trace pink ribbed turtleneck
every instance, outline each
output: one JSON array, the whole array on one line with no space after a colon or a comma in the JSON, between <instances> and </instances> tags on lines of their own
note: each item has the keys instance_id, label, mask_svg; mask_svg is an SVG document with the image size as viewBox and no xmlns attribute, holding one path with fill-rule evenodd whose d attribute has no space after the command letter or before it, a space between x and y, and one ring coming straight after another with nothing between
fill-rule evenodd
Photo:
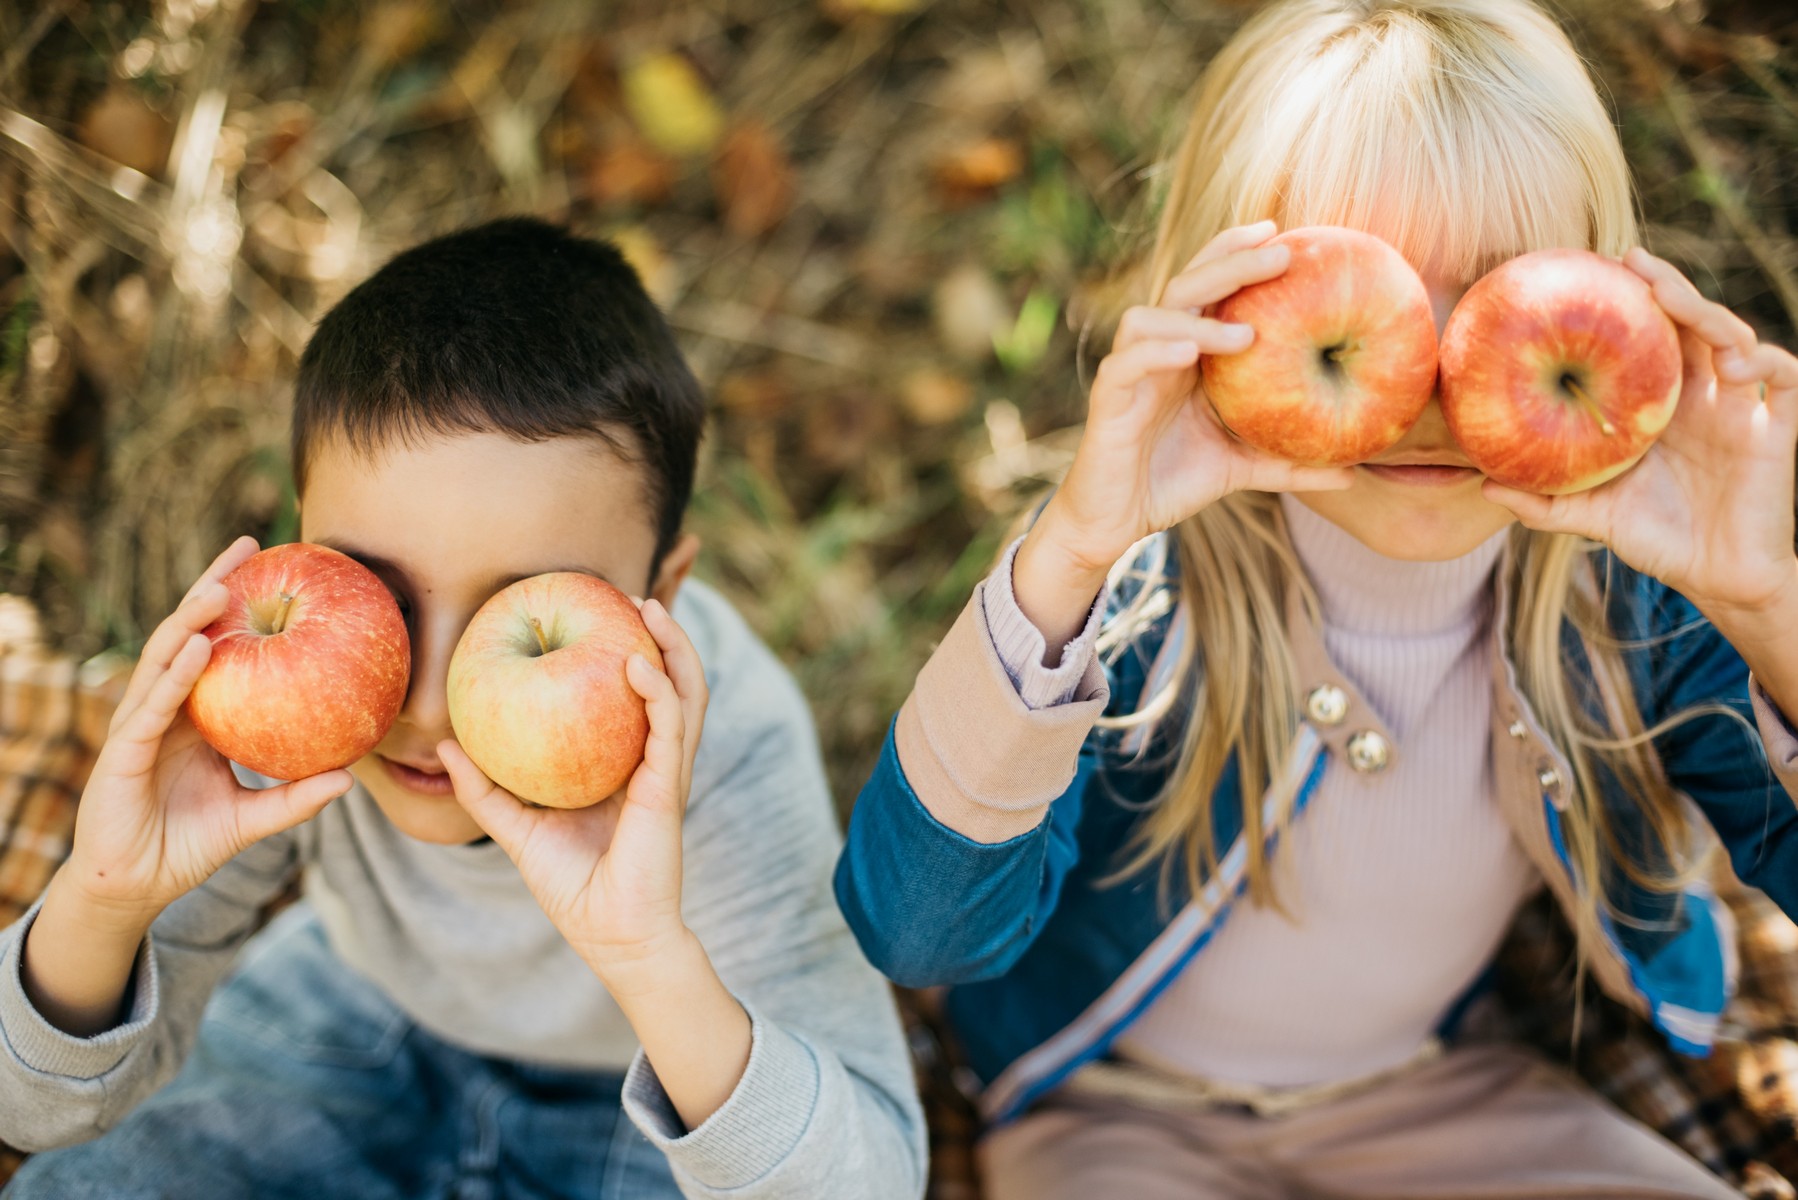
<instances>
[{"instance_id":1,"label":"pink ribbed turtleneck","mask_svg":"<svg viewBox=\"0 0 1798 1200\"><path fill-rule=\"evenodd\" d=\"M1450 1007L1487 963L1520 903L1540 882L1495 804L1488 736L1492 686L1487 650L1494 570L1506 536L1501 532L1460 559L1423 563L1386 559L1293 499L1282 498L1292 542L1321 599L1324 642L1333 662L1387 724L1400 749L1385 772L1361 775L1336 760L1274 853L1276 888L1296 919L1239 901L1213 940L1124 1036L1118 1052L1179 1071L1232 1082L1282 1087L1348 1080L1401 1064L1418 1052ZM1090 632L1069 647L1057 671L1041 667L1042 642L1010 595L1009 559L986 594L986 614L1000 655L1032 708L1060 701L1090 655Z\"/></svg>"},{"instance_id":2,"label":"pink ribbed turtleneck","mask_svg":"<svg viewBox=\"0 0 1798 1200\"><path fill-rule=\"evenodd\" d=\"M1275 852L1276 885L1297 920L1240 902L1212 943L1128 1032L1121 1051L1174 1069L1235 1082L1285 1087L1348 1079L1396 1066L1413 1056L1489 959L1520 903L1539 878L1513 839L1494 798L1488 736L1492 683L1485 641L1490 623L1492 573L1506 537L1502 532L1460 559L1425 564L1386 559L1295 500L1282 500L1293 544L1322 601L1325 643L1332 660L1387 724L1402 750L1386 772L1364 775L1332 761L1316 791Z\"/></svg>"}]
</instances>

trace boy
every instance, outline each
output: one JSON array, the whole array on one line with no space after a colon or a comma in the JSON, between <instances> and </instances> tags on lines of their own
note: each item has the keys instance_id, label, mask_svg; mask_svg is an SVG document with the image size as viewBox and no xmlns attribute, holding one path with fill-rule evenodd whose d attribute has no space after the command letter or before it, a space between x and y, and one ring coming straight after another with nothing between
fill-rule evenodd
<instances>
[{"instance_id":1,"label":"boy","mask_svg":"<svg viewBox=\"0 0 1798 1200\"><path fill-rule=\"evenodd\" d=\"M149 640L81 801L71 855L33 910L0 936L0 1137L27 1150L66 1147L28 1160L9 1194L28 1197L555 1196L907 1197L923 1190L923 1127L892 999L850 939L829 893L837 836L808 710L788 676L719 595L685 580L698 546L681 528L702 424L702 398L662 319L616 251L532 220L507 219L427 243L391 261L326 315L301 360L291 436L303 538L356 556L390 586L408 623L414 667L404 710L381 744L347 770L250 789L179 712L210 651L202 630L225 606L220 578L255 550L249 538L229 548ZM453 741L444 691L448 660L470 615L507 582L552 570L586 570L638 597L667 672L637 657L626 672L651 712L646 760L622 793L578 810L532 809L489 782ZM252 940L259 911L298 873L305 897Z\"/></svg>"}]
</instances>

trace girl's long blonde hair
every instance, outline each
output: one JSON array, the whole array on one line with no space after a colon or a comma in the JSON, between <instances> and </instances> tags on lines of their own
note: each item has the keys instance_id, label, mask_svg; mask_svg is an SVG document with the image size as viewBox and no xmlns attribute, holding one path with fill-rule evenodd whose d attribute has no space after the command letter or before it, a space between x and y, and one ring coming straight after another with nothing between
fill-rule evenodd
<instances>
[{"instance_id":1,"label":"girl's long blonde hair","mask_svg":"<svg viewBox=\"0 0 1798 1200\"><path fill-rule=\"evenodd\" d=\"M1516 253L1571 245L1618 257L1637 240L1629 173L1613 125L1582 62L1560 29L1528 0L1285 0L1255 16L1213 61L1199 85L1189 123L1169 165L1154 240L1132 293L1156 297L1207 241L1226 228L1273 216L1286 228L1326 223L1364 229L1393 243L1419 270L1469 282ZM1260 798L1279 776L1297 737L1301 685L1284 627L1290 589L1315 617L1317 602L1285 534L1275 497L1244 492L1213 505L1175 529L1189 632L1173 683L1114 724L1150 721L1168 708L1168 691L1191 687L1192 710L1172 781L1146 817L1125 875L1150 864L1183 865L1193 895L1218 865L1211 816L1212 797L1232 753L1238 761L1250 896L1274 904ZM1583 540L1515 527L1500 585L1511 602L1503 630L1521 689L1575 772L1563 830L1582 894L1581 945L1595 932L1611 871L1660 890L1674 890L1700 869L1683 801L1664 778L1633 695ZM1653 836L1646 862L1620 844L1598 784L1600 770L1608 770L1643 810ZM1567 623L1581 635L1609 717L1598 722L1573 689L1560 640Z\"/></svg>"}]
</instances>

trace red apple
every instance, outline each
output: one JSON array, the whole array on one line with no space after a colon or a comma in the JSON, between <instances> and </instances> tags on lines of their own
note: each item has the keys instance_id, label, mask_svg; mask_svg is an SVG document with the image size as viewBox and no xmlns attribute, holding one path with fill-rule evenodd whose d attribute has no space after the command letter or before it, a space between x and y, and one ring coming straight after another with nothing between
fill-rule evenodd
<instances>
[{"instance_id":1,"label":"red apple","mask_svg":"<svg viewBox=\"0 0 1798 1200\"><path fill-rule=\"evenodd\" d=\"M1509 486L1538 493L1563 494L1593 487L1625 471L1645 453L1672 418L1681 387L1682 361L1677 329L1655 300L1648 284L1621 264L1580 249L1550 249L1513 258L1478 280L1458 302L1445 327L1441 350L1441 408L1450 431L1470 460L1490 478Z\"/></svg>"},{"instance_id":2,"label":"red apple","mask_svg":"<svg viewBox=\"0 0 1798 1200\"><path fill-rule=\"evenodd\" d=\"M212 643L211 657L185 703L188 716L205 741L228 758L264 775L287 781L350 765L379 744L397 717L407 693L411 660L409 637L396 600L373 572L344 554L322 546L300 543L272 547L255 554L223 578L230 597L225 613L203 631Z\"/></svg>"},{"instance_id":3,"label":"red apple","mask_svg":"<svg viewBox=\"0 0 1798 1200\"><path fill-rule=\"evenodd\" d=\"M1269 242L1291 247L1290 266L1281 276L1243 288L1216 306L1213 316L1222 321L1247 323L1255 329L1255 341L1245 352L1201 359L1204 390L1223 424L1249 444L1300 465L1350 465L1366 460L1403 438L1427 405L1434 387L1437 356L1435 325L1427 289L1415 270L1393 247L1371 234L1331 227L1308 227L1287 231Z\"/></svg>"},{"instance_id":4,"label":"red apple","mask_svg":"<svg viewBox=\"0 0 1798 1200\"><path fill-rule=\"evenodd\" d=\"M460 746L489 778L522 799L546 807L577 808L603 801L624 785L643 758L649 727L646 705L628 682L625 671L629 656L639 652L659 668L663 658L633 602L610 584L582 572L555 572L518 581L491 597L472 618L452 655L447 679L450 720Z\"/></svg>"}]
</instances>

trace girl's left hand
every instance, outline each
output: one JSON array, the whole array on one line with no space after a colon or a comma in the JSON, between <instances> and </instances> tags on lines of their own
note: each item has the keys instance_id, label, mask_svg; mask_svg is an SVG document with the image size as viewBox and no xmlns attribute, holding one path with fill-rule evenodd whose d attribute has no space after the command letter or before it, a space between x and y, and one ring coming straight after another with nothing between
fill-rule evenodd
<instances>
[{"instance_id":1,"label":"girl's left hand","mask_svg":"<svg viewBox=\"0 0 1798 1200\"><path fill-rule=\"evenodd\" d=\"M1777 346L1759 343L1752 329L1723 306L1707 301L1675 267L1637 247L1622 261L1650 284L1659 303L1679 328L1685 372L1676 413L1660 439L1634 467L1615 479L1587 491L1551 498L1486 482L1483 493L1532 529L1579 534L1606 544L1623 562L1677 590L1714 619L1719 612L1762 612L1793 598L1798 576L1794 553L1794 454L1798 444L1798 358Z\"/></svg>"},{"instance_id":2,"label":"girl's left hand","mask_svg":"<svg viewBox=\"0 0 1798 1200\"><path fill-rule=\"evenodd\" d=\"M614 992L652 990L659 981L657 963L674 960L692 939L682 919L682 824L708 697L702 666L689 638L658 601L642 602L643 621L663 652L666 674L638 654L627 663L627 680L647 704L650 728L644 759L621 792L583 809L550 809L527 805L486 777L453 739L441 742L437 748L462 806L516 864L528 888L562 935Z\"/></svg>"}]
</instances>

